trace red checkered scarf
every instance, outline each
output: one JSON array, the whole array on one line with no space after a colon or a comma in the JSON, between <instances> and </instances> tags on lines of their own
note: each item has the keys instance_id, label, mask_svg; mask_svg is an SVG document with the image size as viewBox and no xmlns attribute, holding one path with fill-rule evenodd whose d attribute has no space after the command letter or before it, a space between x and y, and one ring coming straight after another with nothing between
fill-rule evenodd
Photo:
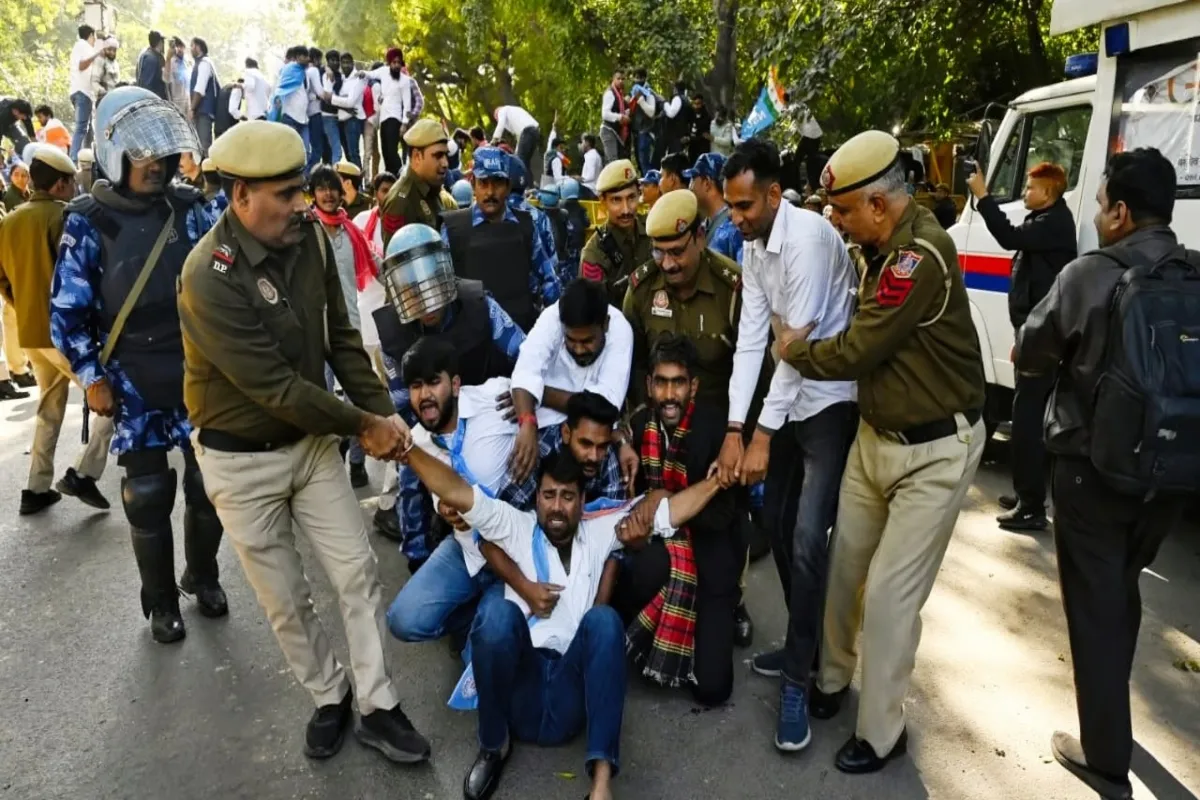
<instances>
[{"instance_id":1,"label":"red checkered scarf","mask_svg":"<svg viewBox=\"0 0 1200 800\"><path fill-rule=\"evenodd\" d=\"M695 633L695 602L697 578L690 532L683 527L677 535L665 542L670 562L670 573L667 583L631 624L626 632L627 650L642 667L643 674L661 685L674 687L695 682L693 664ZM665 433L655 415L650 418L643 433L640 453L642 469L650 489L662 488L674 493L686 489L689 483L682 460L694 405L690 403L680 423L664 446Z\"/></svg>"}]
</instances>

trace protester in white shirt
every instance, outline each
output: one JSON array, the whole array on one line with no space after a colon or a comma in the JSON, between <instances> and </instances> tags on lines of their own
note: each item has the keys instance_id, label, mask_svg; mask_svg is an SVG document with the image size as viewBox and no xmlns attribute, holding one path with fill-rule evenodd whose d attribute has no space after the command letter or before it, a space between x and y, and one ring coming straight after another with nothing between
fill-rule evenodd
<instances>
[{"instance_id":1,"label":"protester in white shirt","mask_svg":"<svg viewBox=\"0 0 1200 800\"><path fill-rule=\"evenodd\" d=\"M322 74L323 54L318 48L312 47L309 51L309 59L306 68L306 95L307 99L306 112L310 142L310 151L307 166L307 172L311 173L312 169L324 158L326 147L326 133L321 113L321 100L323 93L323 79ZM328 163L337 163L335 159Z\"/></svg>"},{"instance_id":2,"label":"protester in white shirt","mask_svg":"<svg viewBox=\"0 0 1200 800\"><path fill-rule=\"evenodd\" d=\"M630 378L633 348L633 330L620 310L609 305L605 289L598 283L580 279L569 284L560 300L543 310L522 346L512 377L512 400L521 428L514 455L513 477L520 482L533 468L538 451L538 429L545 429L551 437L566 418L567 404L573 394L587 390L601 395L618 409L623 405ZM622 444L620 459L627 483L636 471L637 455L627 443ZM547 442L543 449L556 448L557 442Z\"/></svg>"},{"instance_id":3,"label":"protester in white shirt","mask_svg":"<svg viewBox=\"0 0 1200 800\"><path fill-rule=\"evenodd\" d=\"M412 89L413 79L404 73L404 60L402 52L398 47L387 50L385 65L364 74L368 80L378 82L380 87L379 120L380 144L386 171L398 176L402 167L401 140L405 127L411 122L413 93Z\"/></svg>"},{"instance_id":4,"label":"protester in white shirt","mask_svg":"<svg viewBox=\"0 0 1200 800\"><path fill-rule=\"evenodd\" d=\"M603 159L597 148L594 134L587 133L581 137L580 148L583 155L583 162L580 179L580 184L591 193L591 197L586 199L595 199L596 195L598 178L603 168Z\"/></svg>"},{"instance_id":5,"label":"protester in white shirt","mask_svg":"<svg viewBox=\"0 0 1200 800\"><path fill-rule=\"evenodd\" d=\"M491 142L498 144L506 132L512 135L516 144L515 154L524 164L528 175L537 175L533 161L535 152L542 142L539 123L529 112L518 106L501 106L494 109L493 116L497 123Z\"/></svg>"},{"instance_id":6,"label":"protester in white shirt","mask_svg":"<svg viewBox=\"0 0 1200 800\"><path fill-rule=\"evenodd\" d=\"M78 39L72 49L69 58L69 95L75 111L75 127L68 156L75 160L86 139L94 105L94 95L92 90L91 71L93 63L100 54L95 45L95 30L87 24L78 27Z\"/></svg>"},{"instance_id":7,"label":"protester in white shirt","mask_svg":"<svg viewBox=\"0 0 1200 800\"><path fill-rule=\"evenodd\" d=\"M365 77L355 71L354 59L352 53L344 52L340 54L341 86L340 92L332 93L332 83L327 79L325 88L329 95L329 100L338 110L338 120L344 131L347 149L346 158L362 170L363 166L361 143L365 119L363 104L365 93L368 87Z\"/></svg>"},{"instance_id":8,"label":"protester in white shirt","mask_svg":"<svg viewBox=\"0 0 1200 800\"><path fill-rule=\"evenodd\" d=\"M523 512L490 497L479 486L473 487L439 460L415 448L405 458L420 479L485 540L498 546L517 564L526 579L543 585L554 601L547 612L530 619L530 609L510 586L502 599L488 592L481 604L470 634L471 661L478 700L478 735L481 749L464 782L464 797L483 798L494 792L514 739L550 745L565 743L587 728L586 765L592 777L591 797L611 797L610 781L619 770L619 743L626 685L625 636L620 617L606 602L612 585L603 578L616 572L608 557L621 546L641 548L652 534L668 537L700 511L721 487L713 477L667 498L665 492L652 493L630 511L583 519L582 473L569 455L553 454L542 463L535 512Z\"/></svg>"},{"instance_id":9,"label":"protester in white shirt","mask_svg":"<svg viewBox=\"0 0 1200 800\"><path fill-rule=\"evenodd\" d=\"M807 745L807 737L788 725L789 710L805 704L809 673L820 634L820 616L828 565L828 532L833 525L840 483L858 422L854 382L806 380L785 361L777 365L750 445L744 452L742 431L764 356L773 319L788 328L814 324L817 338L833 337L848 329L853 310L856 273L842 238L828 221L782 200L780 156L774 144L755 138L738 145L725 167L725 200L730 204L732 218L745 240L742 259L742 309L729 393L728 430L718 463L722 479L750 485L762 480L772 464L766 495L768 507L782 510L787 502L797 503L794 523L779 526L776 547L790 556L780 561L791 568L781 579L789 591L790 632L785 651L758 654L753 662L757 672L783 674L777 748L796 751Z\"/></svg>"},{"instance_id":10,"label":"protester in white shirt","mask_svg":"<svg viewBox=\"0 0 1200 800\"><path fill-rule=\"evenodd\" d=\"M245 118L249 120L265 119L267 113L272 87L270 83L258 67L258 62L252 58L246 58L245 63L245 70L243 74L243 87L246 103Z\"/></svg>"}]
</instances>

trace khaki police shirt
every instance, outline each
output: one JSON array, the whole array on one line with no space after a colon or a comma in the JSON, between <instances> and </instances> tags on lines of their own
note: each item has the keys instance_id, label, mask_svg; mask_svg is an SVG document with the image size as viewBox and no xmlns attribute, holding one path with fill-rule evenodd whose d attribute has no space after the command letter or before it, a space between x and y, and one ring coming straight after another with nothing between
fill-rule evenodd
<instances>
[{"instance_id":1,"label":"khaki police shirt","mask_svg":"<svg viewBox=\"0 0 1200 800\"><path fill-rule=\"evenodd\" d=\"M179 306L185 359L184 395L191 422L198 428L212 428L256 442L268 443L300 438L303 434L351 436L360 432L365 410L384 417L395 413L389 395L372 368L359 334L350 324L333 251L317 224L308 225L302 243L282 251L271 251L251 236L233 213L226 213L193 249L184 266L180 282ZM326 391L324 368L328 360L353 405Z\"/></svg>"},{"instance_id":2,"label":"khaki police shirt","mask_svg":"<svg viewBox=\"0 0 1200 800\"><path fill-rule=\"evenodd\" d=\"M442 209L441 186L429 186L406 167L385 198L381 211L382 235L385 250L392 234L409 223L418 223L428 225L436 230L440 228L440 213Z\"/></svg>"},{"instance_id":3,"label":"khaki police shirt","mask_svg":"<svg viewBox=\"0 0 1200 800\"><path fill-rule=\"evenodd\" d=\"M581 253L581 274L587 273L587 265L595 265L603 271L605 285L609 289L610 304L621 305L628 283L627 277L641 265L652 259L652 241L645 232L645 218L638 215L634 231L626 231L612 226L607 222L595 231L586 243ZM606 237L610 238L621 257L619 266L609 255L600 241Z\"/></svg>"},{"instance_id":4,"label":"khaki police shirt","mask_svg":"<svg viewBox=\"0 0 1200 800\"><path fill-rule=\"evenodd\" d=\"M983 407L985 385L981 352L953 242L930 211L910 200L889 242L877 251L863 251L857 261L862 275L856 312L847 331L831 339L792 342L783 358L807 378L858 381L859 408L864 421L880 430L898 432ZM947 268L945 273L932 251L914 242L917 238L929 243L942 257Z\"/></svg>"},{"instance_id":5,"label":"khaki police shirt","mask_svg":"<svg viewBox=\"0 0 1200 800\"><path fill-rule=\"evenodd\" d=\"M633 368L630 389L631 406L645 400L650 349L665 334L670 333L691 339L697 349L699 358L695 374L701 379L696 397L725 409L728 404L728 392L741 308L741 272L737 262L706 248L700 257L695 293L686 299L680 299L667 283L665 275L652 260L638 268L631 277L622 310L634 330Z\"/></svg>"}]
</instances>

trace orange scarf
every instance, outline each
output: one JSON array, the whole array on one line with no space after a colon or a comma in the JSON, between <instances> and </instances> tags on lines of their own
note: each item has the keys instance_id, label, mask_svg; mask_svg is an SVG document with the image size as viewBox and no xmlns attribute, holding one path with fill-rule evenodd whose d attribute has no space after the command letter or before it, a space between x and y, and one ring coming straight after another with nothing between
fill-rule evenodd
<instances>
[{"instance_id":1,"label":"orange scarf","mask_svg":"<svg viewBox=\"0 0 1200 800\"><path fill-rule=\"evenodd\" d=\"M354 257L357 288L360 292L368 285L370 281L378 276L378 268L370 244L362 231L355 226L344 209L340 207L336 214L330 214L313 205L313 211L322 224L330 227L341 226L349 236Z\"/></svg>"}]
</instances>

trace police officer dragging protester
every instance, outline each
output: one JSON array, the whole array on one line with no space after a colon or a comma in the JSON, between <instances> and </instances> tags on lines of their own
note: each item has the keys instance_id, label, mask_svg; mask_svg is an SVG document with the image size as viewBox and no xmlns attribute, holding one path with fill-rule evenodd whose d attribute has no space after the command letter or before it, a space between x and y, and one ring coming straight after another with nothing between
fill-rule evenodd
<instances>
[{"instance_id":1,"label":"police officer dragging protester","mask_svg":"<svg viewBox=\"0 0 1200 800\"><path fill-rule=\"evenodd\" d=\"M630 274L638 267L651 259L651 242L645 231L644 219L638 216L639 195L638 174L629 160L616 160L605 166L597 180L597 190L607 218L587 242L581 256L580 277L603 283L608 291L611 304L620 308L628 285Z\"/></svg>"},{"instance_id":2,"label":"police officer dragging protester","mask_svg":"<svg viewBox=\"0 0 1200 800\"><path fill-rule=\"evenodd\" d=\"M921 629L920 611L934 584L962 503L980 461L985 439L981 413L984 400L984 378L979 345L953 243L933 215L908 197L897 139L883 132L869 131L852 138L834 154L821 176L838 226L859 246L852 253L861 274L857 308L847 331L830 339L808 340L813 325L781 330L781 356L804 377L819 380L857 380L861 420L842 481L831 555L820 668L809 702L810 715L826 720L837 712L856 668L858 630L862 626L862 686L855 732L837 753L834 766L846 773L874 772L907 750L903 701L909 685Z\"/></svg>"},{"instance_id":3,"label":"police officer dragging protester","mask_svg":"<svg viewBox=\"0 0 1200 800\"><path fill-rule=\"evenodd\" d=\"M96 162L101 175L89 193L69 204L52 286L51 337L86 390L87 406L92 412L115 420L111 448L125 472L121 494L140 575L142 611L150 620L152 638L163 643L178 641L186 635L177 598L179 589L195 596L201 614L215 618L227 614L227 600L218 580L217 552L223 528L209 501L189 439L191 431L184 405L183 348L176 302L176 284L190 249L213 224L200 191L171 182L182 152L199 153L200 145L191 126L174 105L139 87L123 87L108 93L96 110ZM168 451L182 449L186 569L176 587L171 517L178 485L176 471L168 466Z\"/></svg>"},{"instance_id":4,"label":"police officer dragging protester","mask_svg":"<svg viewBox=\"0 0 1200 800\"><path fill-rule=\"evenodd\" d=\"M305 752L311 758L326 758L338 752L351 719L355 691L360 714L354 729L359 740L399 763L427 760L431 748L402 712L385 656L386 622L376 559L338 450L341 437L357 435L368 456L394 458L408 435L349 320L331 244L308 215L303 193L305 149L299 134L287 127L262 120L237 125L214 143L211 156L221 175L231 206L191 253L183 272L179 302L186 370L185 391L197 454L209 494L287 660L317 706L307 726ZM354 691L313 608L310 589L295 542L297 533L304 533L338 596L355 679ZM328 362L350 401L345 403L326 388L324 369Z\"/></svg>"},{"instance_id":5,"label":"police officer dragging protester","mask_svg":"<svg viewBox=\"0 0 1200 800\"><path fill-rule=\"evenodd\" d=\"M546 244L529 212L512 206L509 201L511 189L510 156L498 148L482 147L474 151L472 179L475 203L469 208L443 214L442 236L451 252L455 273L460 277L480 282L523 331L529 331L542 309L558 300L563 288L555 271L556 261L551 244Z\"/></svg>"},{"instance_id":6,"label":"police officer dragging protester","mask_svg":"<svg viewBox=\"0 0 1200 800\"><path fill-rule=\"evenodd\" d=\"M418 223L437 228L440 223L442 203L441 194L448 168L448 138L441 124L430 118L422 118L413 123L404 135L404 142L410 148L408 160L382 205L383 241L385 247L393 234L406 224Z\"/></svg>"},{"instance_id":7,"label":"police officer dragging protester","mask_svg":"<svg viewBox=\"0 0 1200 800\"><path fill-rule=\"evenodd\" d=\"M398 413L413 427L419 422L410 405L408 385L402 380L400 366L411 347L425 337L441 337L452 343L459 358L462 385L478 386L490 378L511 376L525 335L494 298L487 294L481 282L455 277L448 248L439 234L427 226L417 224L406 226L389 242L381 276L389 302L373 313L380 337L392 400ZM376 529L382 534L401 541L403 554L408 558L410 570L415 573L431 553L431 544L425 535L425 524L412 518L432 513L426 492L420 496L418 509L399 508L402 525L397 518L397 509L390 509L391 524L376 518Z\"/></svg>"}]
</instances>

